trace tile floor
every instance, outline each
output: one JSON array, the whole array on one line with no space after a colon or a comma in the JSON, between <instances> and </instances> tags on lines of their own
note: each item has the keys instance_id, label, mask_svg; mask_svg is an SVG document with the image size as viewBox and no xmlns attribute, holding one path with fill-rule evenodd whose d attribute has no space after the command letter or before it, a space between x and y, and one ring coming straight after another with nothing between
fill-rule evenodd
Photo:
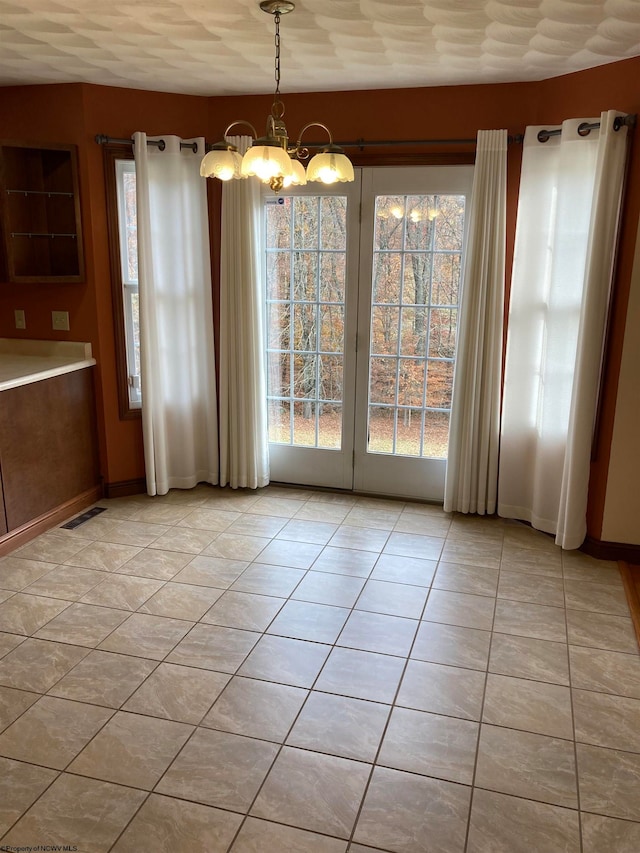
<instances>
[{"instance_id":1,"label":"tile floor","mask_svg":"<svg viewBox=\"0 0 640 853\"><path fill-rule=\"evenodd\" d=\"M0 561L0 848L59 844L94 853L187 853L364 853L375 849L395 853L636 853L640 848L640 659L617 567L557 549L547 537L517 523L446 515L436 507L271 487L254 494L200 487L153 500L144 496L101 502L108 510L74 530L54 529Z\"/></svg>"}]
</instances>

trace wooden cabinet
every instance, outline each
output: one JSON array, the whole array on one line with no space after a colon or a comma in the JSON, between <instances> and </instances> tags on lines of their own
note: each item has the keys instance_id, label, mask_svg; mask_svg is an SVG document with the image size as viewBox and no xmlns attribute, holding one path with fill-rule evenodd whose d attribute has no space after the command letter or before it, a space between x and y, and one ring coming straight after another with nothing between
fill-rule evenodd
<instances>
[{"instance_id":1,"label":"wooden cabinet","mask_svg":"<svg viewBox=\"0 0 640 853\"><path fill-rule=\"evenodd\" d=\"M84 261L77 173L77 151L74 145L50 145L46 147L9 142L0 142L0 186L1 190L3 245L3 277L10 282L79 282L84 280Z\"/></svg>"},{"instance_id":2,"label":"wooden cabinet","mask_svg":"<svg viewBox=\"0 0 640 853\"><path fill-rule=\"evenodd\" d=\"M89 491L99 483L98 461L92 368L86 368L0 392L0 455L7 528L12 531Z\"/></svg>"}]
</instances>

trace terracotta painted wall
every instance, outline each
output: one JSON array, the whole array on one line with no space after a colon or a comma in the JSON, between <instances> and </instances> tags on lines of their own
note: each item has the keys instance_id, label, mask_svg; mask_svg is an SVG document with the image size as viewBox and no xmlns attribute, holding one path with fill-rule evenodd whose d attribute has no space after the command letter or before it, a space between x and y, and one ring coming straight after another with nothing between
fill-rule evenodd
<instances>
[{"instance_id":1,"label":"terracotta painted wall","mask_svg":"<svg viewBox=\"0 0 640 853\"><path fill-rule=\"evenodd\" d=\"M95 266L90 226L91 216L92 190L84 156L85 138L82 86L66 85L0 88L1 135L3 139L39 143L59 143L78 145L79 177L83 228L86 280L80 284L14 284L2 283L0 287L0 336L56 340L79 340L91 342L95 358L100 362L100 326L97 308L97 292L94 273ZM103 470L107 455L104 408L102 404L102 366L95 373L100 451ZM70 332L52 331L51 310L67 310L70 318ZM25 309L26 330L15 330L14 313L15 308Z\"/></svg>"},{"instance_id":2,"label":"terracotta painted wall","mask_svg":"<svg viewBox=\"0 0 640 853\"><path fill-rule=\"evenodd\" d=\"M626 330L618 386L618 397L613 425L602 530L602 540L640 546L640 496L638 486L640 479L640 449L638 445L640 414L640 315L640 230L639 226L626 325Z\"/></svg>"},{"instance_id":3,"label":"terracotta painted wall","mask_svg":"<svg viewBox=\"0 0 640 853\"><path fill-rule=\"evenodd\" d=\"M86 270L86 283L67 285L34 284L22 285L3 284L0 288L0 336L90 341L97 361L96 383L101 465L101 472L105 482L116 483L145 477L140 420L119 420L116 384L113 324L102 152L94 140L96 134L105 132L115 137L130 137L135 130L144 130L150 134L165 132L185 137L204 134L207 109L207 99L80 84L0 88L0 108L3 138L23 141L72 143L78 146L79 171ZM54 332L51 328L51 310L69 310L70 332ZM22 307L26 313L27 329L22 331L15 330L13 310Z\"/></svg>"},{"instance_id":4,"label":"terracotta painted wall","mask_svg":"<svg viewBox=\"0 0 640 853\"><path fill-rule=\"evenodd\" d=\"M81 191L87 266L87 283L64 287L3 285L0 291L0 335L52 338L66 336L50 330L50 309L68 309L71 315L71 339L91 340L99 362L98 408L101 425L101 456L104 479L111 484L144 476L140 422L119 420L114 367L114 343L101 149L93 142L96 132L124 138L141 128L150 134L172 133L185 137L205 135L209 141L219 138L229 120L241 116L251 120L261 132L271 103L271 96L204 98L78 84L66 86L41 86L0 89L3 137L39 141L75 142L79 147ZM640 76L640 61L636 59L539 83L293 95L285 96L287 126L293 135L306 123L317 119L330 125L336 140L369 139L473 138L479 128L505 127L512 133L522 132L527 124L555 122L574 115L593 115L608 107L640 112L640 91L634 83ZM607 384L597 456L592 474L589 532L596 537L600 534L616 389L640 199L640 155L631 160L630 187L626 200L607 372ZM521 148L510 145L508 201L509 262L514 235ZM13 308L21 307L27 311L27 331L21 334L13 328ZM435 155L451 152L470 152L472 147L399 149ZM308 130L309 140L322 140L322 131ZM367 156L349 149L355 161Z\"/></svg>"}]
</instances>

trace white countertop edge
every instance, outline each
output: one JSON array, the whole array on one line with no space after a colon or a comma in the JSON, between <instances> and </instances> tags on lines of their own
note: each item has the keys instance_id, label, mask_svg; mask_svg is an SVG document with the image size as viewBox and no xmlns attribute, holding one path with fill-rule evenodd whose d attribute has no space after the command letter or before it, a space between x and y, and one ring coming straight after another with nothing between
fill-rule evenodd
<instances>
[{"instance_id":1,"label":"white countertop edge","mask_svg":"<svg viewBox=\"0 0 640 853\"><path fill-rule=\"evenodd\" d=\"M58 359L75 360L87 359L92 357L92 351L91 344L87 342L13 338L0 338L0 355L12 356L47 357Z\"/></svg>"},{"instance_id":2,"label":"white countertop edge","mask_svg":"<svg viewBox=\"0 0 640 853\"><path fill-rule=\"evenodd\" d=\"M96 365L96 359L92 358L85 359L57 365L47 369L12 378L4 381L0 381L0 392L6 390L44 380L75 371L91 367Z\"/></svg>"}]
</instances>

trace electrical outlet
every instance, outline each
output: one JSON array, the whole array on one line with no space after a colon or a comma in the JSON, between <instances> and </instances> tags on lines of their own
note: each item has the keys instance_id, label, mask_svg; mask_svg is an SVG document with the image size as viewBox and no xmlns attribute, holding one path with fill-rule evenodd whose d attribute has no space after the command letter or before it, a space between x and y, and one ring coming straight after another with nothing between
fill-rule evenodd
<instances>
[{"instance_id":1,"label":"electrical outlet","mask_svg":"<svg viewBox=\"0 0 640 853\"><path fill-rule=\"evenodd\" d=\"M70 331L69 318L69 311L52 311L52 327L54 330L65 331Z\"/></svg>"},{"instance_id":2,"label":"electrical outlet","mask_svg":"<svg viewBox=\"0 0 640 853\"><path fill-rule=\"evenodd\" d=\"M15 309L14 313L15 319L15 329L26 329L26 324L25 311L21 309Z\"/></svg>"}]
</instances>

